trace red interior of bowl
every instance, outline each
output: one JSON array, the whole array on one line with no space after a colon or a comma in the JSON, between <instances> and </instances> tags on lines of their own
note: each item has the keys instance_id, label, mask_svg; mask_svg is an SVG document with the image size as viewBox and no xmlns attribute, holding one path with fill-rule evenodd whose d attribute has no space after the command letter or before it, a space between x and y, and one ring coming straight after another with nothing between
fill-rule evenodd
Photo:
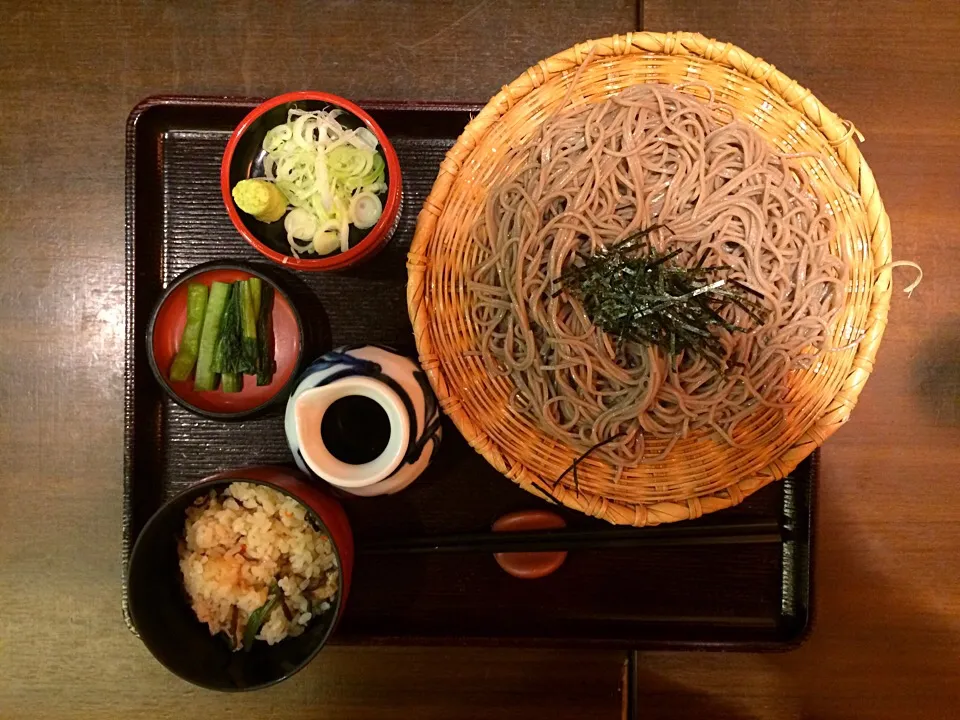
<instances>
[{"instance_id":1,"label":"red interior of bowl","mask_svg":"<svg viewBox=\"0 0 960 720\"><path fill-rule=\"evenodd\" d=\"M212 269L191 277L174 288L158 311L154 325L152 342L154 357L157 367L167 380L167 384L181 400L201 410L213 413L239 413L251 411L271 400L288 382L297 368L301 350L301 333L296 316L287 299L279 292L275 293L273 316L276 369L271 384L258 387L254 376L245 376L242 390L238 393L226 393L219 389L212 391L194 391L192 375L187 381L173 382L169 381L169 370L178 349L186 320L187 286L194 281L210 286L214 281L233 282L250 278L252 274L239 269Z\"/></svg>"}]
</instances>

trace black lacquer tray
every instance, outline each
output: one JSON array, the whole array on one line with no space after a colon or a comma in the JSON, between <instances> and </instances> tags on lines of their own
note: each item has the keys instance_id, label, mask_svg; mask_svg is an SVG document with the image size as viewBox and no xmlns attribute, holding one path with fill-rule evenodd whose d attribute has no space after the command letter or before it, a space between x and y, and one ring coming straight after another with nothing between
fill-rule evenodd
<instances>
[{"instance_id":1,"label":"black lacquer tray","mask_svg":"<svg viewBox=\"0 0 960 720\"><path fill-rule=\"evenodd\" d=\"M551 645L602 645L627 648L787 649L802 640L810 621L811 517L816 455L784 481L766 487L735 508L670 528L658 528L652 542L574 550L557 573L537 581L518 580L503 573L488 552L359 553L349 603L334 640L343 643L397 643ZM127 324L123 568L140 529L164 499L219 469L246 465L290 463L279 412L236 424L198 418L169 400L152 377L146 355L145 331L153 305L168 281L184 270L207 260L263 261L234 230L223 207L219 187L220 158L231 130L256 103L256 99L165 97L146 100L130 116L126 140ZM420 205L432 186L440 161L477 108L452 105L362 102L390 137L400 157L404 181L404 210L394 239L380 255L359 269L336 273L293 273L274 266L270 269L297 304L309 332L307 355L338 345L373 341L387 343L415 355L405 301L405 258ZM359 545L382 548L430 535L467 535L485 531L502 513L548 506L501 476L467 445L451 423L445 423L443 444L432 466L415 484L393 497L343 499ZM572 529L608 533L618 530L600 521L561 510ZM765 528L754 540L743 541L743 527Z\"/></svg>"}]
</instances>

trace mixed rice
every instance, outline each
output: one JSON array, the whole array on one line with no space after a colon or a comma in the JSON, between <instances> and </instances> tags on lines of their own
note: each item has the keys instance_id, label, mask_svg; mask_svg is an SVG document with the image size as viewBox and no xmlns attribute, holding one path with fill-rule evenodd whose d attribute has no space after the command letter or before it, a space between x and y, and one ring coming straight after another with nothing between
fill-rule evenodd
<instances>
[{"instance_id":1,"label":"mixed rice","mask_svg":"<svg viewBox=\"0 0 960 720\"><path fill-rule=\"evenodd\" d=\"M180 566L186 590L198 619L209 626L211 634L225 633L236 651L255 639L274 644L289 636L299 636L313 617L329 610L338 588L339 576L335 553L329 537L314 528L304 506L293 498L263 485L235 481L223 492L212 491L187 509L184 535L179 545Z\"/></svg>"}]
</instances>

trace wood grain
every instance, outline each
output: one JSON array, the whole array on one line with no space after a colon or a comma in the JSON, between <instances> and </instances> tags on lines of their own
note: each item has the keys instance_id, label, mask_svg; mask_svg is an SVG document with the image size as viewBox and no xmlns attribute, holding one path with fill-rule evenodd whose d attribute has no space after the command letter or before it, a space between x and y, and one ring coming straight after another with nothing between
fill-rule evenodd
<instances>
[{"instance_id":1,"label":"wood grain","mask_svg":"<svg viewBox=\"0 0 960 720\"><path fill-rule=\"evenodd\" d=\"M321 88L356 98L411 98L483 101L532 63L582 39L627 30L634 20L634 3L617 0L490 2L237 2L220 8L184 0L29 4L0 1L0 317L0 719L212 717L355 718L613 718L619 716L619 654L535 651L331 648L291 683L252 696L227 697L196 690L168 674L124 628L119 611L119 541L123 333L123 121L138 99L159 92L267 95L295 88ZM879 361L850 423L825 446L817 573L818 618L809 644L790 655L642 655L642 718L952 718L960 701L960 483L960 252L960 124L960 12L950 3L802 1L701 3L694 0L645 0L644 23L653 30L687 29L733 41L779 65L867 135L864 153L877 176L893 225L895 254L922 262L928 276L912 299L895 301Z\"/></svg>"},{"instance_id":2,"label":"wood grain","mask_svg":"<svg viewBox=\"0 0 960 720\"><path fill-rule=\"evenodd\" d=\"M824 446L815 571L817 604L812 637L799 651L784 656L641 656L640 694L650 696L645 718L688 718L694 713L717 718L955 718L960 696L960 446L960 287L954 279L960 274L960 120L960 9L955 5L927 2L848 3L829 0L792 0L775 4L749 0L721 4L682 0L644 0L645 27L652 30L690 29L739 45L769 61L811 89L833 110L853 122L867 138L861 149L876 176L892 223L894 257L918 261L924 268L924 282L911 299L895 297L876 368L849 423ZM909 270L894 278L899 288L913 280Z\"/></svg>"},{"instance_id":3,"label":"wood grain","mask_svg":"<svg viewBox=\"0 0 960 720\"><path fill-rule=\"evenodd\" d=\"M118 605L122 447L123 279L123 130L128 112L143 97L164 92L267 96L292 89L322 89L356 98L484 101L533 62L583 38L614 33L634 22L634 0L562 0L543 7L535 0L458 2L237 2L217 5L184 0L29 4L0 0L0 323L0 642L0 717L4 719L215 717L352 718L531 717L546 708L555 717L617 716L620 655L460 649L448 650L331 648L298 677L276 689L245 697L226 697L192 688L163 669L124 627Z\"/></svg>"}]
</instances>

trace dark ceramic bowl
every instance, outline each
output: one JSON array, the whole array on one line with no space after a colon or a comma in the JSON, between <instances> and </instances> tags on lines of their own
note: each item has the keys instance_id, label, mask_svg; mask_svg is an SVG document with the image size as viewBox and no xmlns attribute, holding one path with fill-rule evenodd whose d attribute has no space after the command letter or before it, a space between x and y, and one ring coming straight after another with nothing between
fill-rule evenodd
<instances>
[{"instance_id":1,"label":"dark ceramic bowl","mask_svg":"<svg viewBox=\"0 0 960 720\"><path fill-rule=\"evenodd\" d=\"M135 629L150 652L169 670L185 680L205 688L224 691L243 691L267 687L290 677L311 661L324 645L342 614L349 590L354 556L353 537L345 514L339 503L317 486L308 482L295 471L277 467L258 467L226 471L198 483L163 505L142 529L132 550L128 573L129 610ZM208 627L197 619L186 596L179 567L177 546L184 530L185 511L196 499L214 489L219 490L238 480L265 485L292 497L306 506L315 526L331 538L340 569L340 588L329 611L311 620L302 636L285 638L274 646L258 640L249 651L233 652L223 638L210 635Z\"/></svg>"},{"instance_id":2,"label":"dark ceramic bowl","mask_svg":"<svg viewBox=\"0 0 960 720\"><path fill-rule=\"evenodd\" d=\"M191 268L171 282L156 305L148 324L146 340L150 365L157 380L172 399L188 410L203 416L221 420L235 420L250 417L285 399L293 389L304 346L303 330L298 312L289 298L270 277L250 266L236 263L210 262ZM190 282L200 282L209 286L213 281L232 282L255 276L272 286L275 292L273 318L276 371L270 384L259 387L252 376L245 376L242 391L235 393L226 393L219 389L211 391L198 391L193 388L193 375L185 381L175 382L169 379L169 371L179 346L186 319L187 288Z\"/></svg>"},{"instance_id":3,"label":"dark ceramic bowl","mask_svg":"<svg viewBox=\"0 0 960 720\"><path fill-rule=\"evenodd\" d=\"M229 216L239 233L264 256L287 267L308 271L319 271L343 269L369 259L383 248L392 236L400 216L402 184L398 157L388 138L376 122L359 106L343 98L325 93L308 91L289 93L272 98L252 110L235 129L228 142L221 165L221 193ZM297 258L291 252L282 219L272 223L262 222L238 209L232 195L232 188L241 180L263 176L264 151L262 147L264 137L269 130L286 122L288 110L294 108L309 111L339 108L345 112L337 120L351 128L366 126L377 138L386 167L385 172L388 189L380 195L383 212L378 222L366 231L350 226L349 251L319 256L313 255Z\"/></svg>"}]
</instances>

